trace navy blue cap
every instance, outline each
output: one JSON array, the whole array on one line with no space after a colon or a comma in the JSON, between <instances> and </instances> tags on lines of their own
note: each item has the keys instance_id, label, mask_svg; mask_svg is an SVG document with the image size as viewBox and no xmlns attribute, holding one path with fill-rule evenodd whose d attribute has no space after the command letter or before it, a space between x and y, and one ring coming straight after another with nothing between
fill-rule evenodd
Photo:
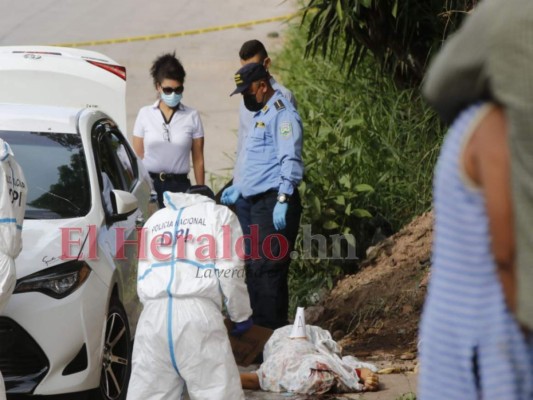
<instances>
[{"instance_id":1,"label":"navy blue cap","mask_svg":"<svg viewBox=\"0 0 533 400\"><path fill-rule=\"evenodd\" d=\"M237 93L241 93L248 89L249 86L254 82L261 79L265 79L269 77L269 75L263 64L259 63L248 63L242 67L236 72L235 77L236 89L229 95L231 96Z\"/></svg>"}]
</instances>

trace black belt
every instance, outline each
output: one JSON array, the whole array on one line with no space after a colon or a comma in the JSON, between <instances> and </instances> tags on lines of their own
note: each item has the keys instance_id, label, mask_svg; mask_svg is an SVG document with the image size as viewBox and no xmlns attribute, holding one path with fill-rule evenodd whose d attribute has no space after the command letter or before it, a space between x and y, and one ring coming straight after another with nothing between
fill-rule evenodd
<instances>
[{"instance_id":1,"label":"black belt","mask_svg":"<svg viewBox=\"0 0 533 400\"><path fill-rule=\"evenodd\" d=\"M264 198L268 196L273 196L277 197L278 195L278 190L274 189L271 189L264 192L244 198L248 201L255 204L255 203ZM294 188L293 194L289 197L297 199L297 202L301 202L300 201L299 193L297 188Z\"/></svg>"},{"instance_id":2,"label":"black belt","mask_svg":"<svg viewBox=\"0 0 533 400\"><path fill-rule=\"evenodd\" d=\"M154 180L158 180L162 182L166 180L183 181L187 181L188 179L188 174L176 174L166 173L162 172L158 173L149 172L150 177Z\"/></svg>"},{"instance_id":3,"label":"black belt","mask_svg":"<svg viewBox=\"0 0 533 400\"><path fill-rule=\"evenodd\" d=\"M277 190L271 189L271 190L247 197L246 200L251 201L249 202L255 203L265 197L266 196L275 194L277 198Z\"/></svg>"}]
</instances>

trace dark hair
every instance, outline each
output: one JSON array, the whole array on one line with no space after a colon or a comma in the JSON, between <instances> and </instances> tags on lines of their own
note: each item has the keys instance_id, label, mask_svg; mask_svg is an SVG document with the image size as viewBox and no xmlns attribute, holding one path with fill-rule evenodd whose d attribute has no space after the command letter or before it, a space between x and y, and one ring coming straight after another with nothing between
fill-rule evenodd
<instances>
[{"instance_id":1,"label":"dark hair","mask_svg":"<svg viewBox=\"0 0 533 400\"><path fill-rule=\"evenodd\" d=\"M215 200L215 195L211 189L208 186L204 185L192 185L194 186L190 186L187 190L186 193L193 194L199 194L207 197L213 200Z\"/></svg>"},{"instance_id":2,"label":"dark hair","mask_svg":"<svg viewBox=\"0 0 533 400\"><path fill-rule=\"evenodd\" d=\"M258 40L250 40L243 43L239 52L240 59L247 60L259 54L263 62L268 56L266 49L262 43Z\"/></svg>"},{"instance_id":3,"label":"dark hair","mask_svg":"<svg viewBox=\"0 0 533 400\"><path fill-rule=\"evenodd\" d=\"M160 56L155 60L150 70L150 72L154 82L154 85L160 84L164 79L169 79L184 83L186 73L183 66L179 60L175 56L175 52L173 53L167 53Z\"/></svg>"}]
</instances>

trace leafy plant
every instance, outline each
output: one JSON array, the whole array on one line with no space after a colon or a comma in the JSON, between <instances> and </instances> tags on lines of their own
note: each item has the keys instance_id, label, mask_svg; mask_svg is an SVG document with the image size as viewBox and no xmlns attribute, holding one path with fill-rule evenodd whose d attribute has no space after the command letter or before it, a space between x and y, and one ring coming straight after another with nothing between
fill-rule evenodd
<instances>
[{"instance_id":1,"label":"leafy plant","mask_svg":"<svg viewBox=\"0 0 533 400\"><path fill-rule=\"evenodd\" d=\"M214 172L207 172L206 175L207 175L206 184L212 189L214 193L217 193L223 189L232 178L232 177L229 171L223 170L223 174L218 174Z\"/></svg>"},{"instance_id":2,"label":"leafy plant","mask_svg":"<svg viewBox=\"0 0 533 400\"><path fill-rule=\"evenodd\" d=\"M394 81L379 72L379 66L371 58L362 62L356 73L349 79L337 68L342 59L341 55L327 59L304 59L306 31L293 29L284 51L276 57L284 84L294 92L298 103L298 108L304 124L304 155L305 175L300 190L304 207L302 218L302 229L297 245L298 256L291 265L290 284L293 305L303 305L313 301L320 288L331 288L339 276L356 271L358 261L349 256L355 247L358 258L364 257L366 248L395 230L430 207L432 174L443 133L443 127L436 116L426 105L416 90L398 88ZM325 257L318 254L319 243L306 241L305 229L313 235L321 235L327 239L327 253ZM334 234L346 236L337 252L341 258L332 257L335 244L331 239Z\"/></svg>"},{"instance_id":3,"label":"leafy plant","mask_svg":"<svg viewBox=\"0 0 533 400\"><path fill-rule=\"evenodd\" d=\"M309 21L305 56L320 54L325 57L338 58L350 73L368 53L372 55L383 70L403 84L417 86L422 79L426 64L432 53L440 47L440 43L457 28L467 12L473 8L479 0L309 0L303 8L305 22Z\"/></svg>"}]
</instances>

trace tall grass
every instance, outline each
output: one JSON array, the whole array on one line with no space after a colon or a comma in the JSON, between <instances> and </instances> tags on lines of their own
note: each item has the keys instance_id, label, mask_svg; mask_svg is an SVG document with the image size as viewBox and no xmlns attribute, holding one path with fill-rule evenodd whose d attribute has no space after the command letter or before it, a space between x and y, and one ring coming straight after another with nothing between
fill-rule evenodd
<instances>
[{"instance_id":1,"label":"tall grass","mask_svg":"<svg viewBox=\"0 0 533 400\"><path fill-rule=\"evenodd\" d=\"M275 56L276 73L284 84L295 94L304 126L304 148L305 178L300 188L304 208L302 224L311 224L313 234L330 235L336 233L355 235L355 243L348 241L343 250L355 244L359 258L363 257L366 249L375 239L398 229L404 224L431 207L432 174L443 134L443 129L436 115L428 108L417 90L399 90L391 79L382 75L377 65L371 60L365 60L349 78L337 68L342 60L304 59L305 28L292 28L284 49ZM338 275L356 270L356 262L322 259L304 259L300 257L293 262L290 280L293 305L309 302L309 295L322 287L331 287ZM297 249L303 253L301 239Z\"/></svg>"}]
</instances>

